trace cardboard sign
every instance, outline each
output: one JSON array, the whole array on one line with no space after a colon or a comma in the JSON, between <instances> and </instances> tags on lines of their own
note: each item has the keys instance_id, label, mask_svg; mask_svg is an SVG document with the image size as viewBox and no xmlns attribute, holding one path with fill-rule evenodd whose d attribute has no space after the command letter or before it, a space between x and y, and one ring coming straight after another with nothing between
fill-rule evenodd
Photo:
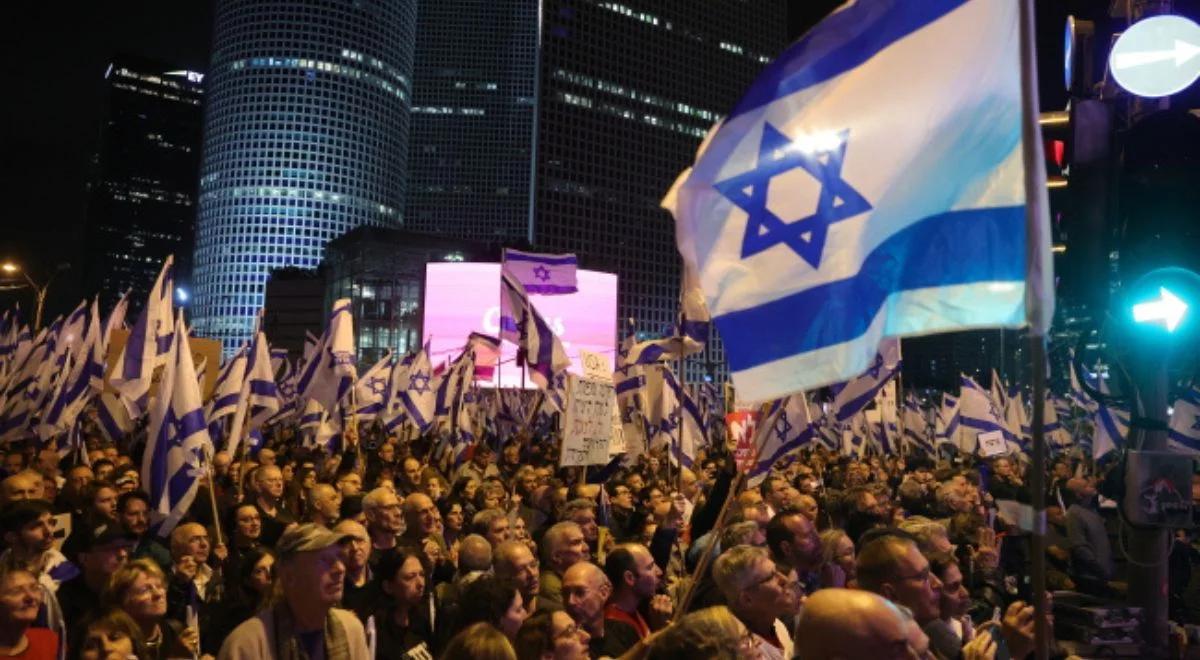
<instances>
[{"instance_id":1,"label":"cardboard sign","mask_svg":"<svg viewBox=\"0 0 1200 660\"><path fill-rule=\"evenodd\" d=\"M613 422L612 411L615 404L615 391L612 383L591 379L581 378L569 373L568 393L563 425L563 435L560 459L560 467L607 464L609 460L609 446L613 433Z\"/></svg>"},{"instance_id":2,"label":"cardboard sign","mask_svg":"<svg viewBox=\"0 0 1200 660\"><path fill-rule=\"evenodd\" d=\"M580 357L584 372L582 377L589 379L610 382L612 381L613 367L610 363L607 357L602 354L580 349Z\"/></svg>"},{"instance_id":3,"label":"cardboard sign","mask_svg":"<svg viewBox=\"0 0 1200 660\"><path fill-rule=\"evenodd\" d=\"M989 432L981 433L977 435L979 454L984 457L991 457L1007 453L1007 447L1002 431L991 431Z\"/></svg>"},{"instance_id":4,"label":"cardboard sign","mask_svg":"<svg viewBox=\"0 0 1200 660\"><path fill-rule=\"evenodd\" d=\"M759 415L757 411L738 411L726 414L726 420L730 441L733 445L733 451L737 469L741 472L747 472L751 469L755 453L754 438Z\"/></svg>"}]
</instances>

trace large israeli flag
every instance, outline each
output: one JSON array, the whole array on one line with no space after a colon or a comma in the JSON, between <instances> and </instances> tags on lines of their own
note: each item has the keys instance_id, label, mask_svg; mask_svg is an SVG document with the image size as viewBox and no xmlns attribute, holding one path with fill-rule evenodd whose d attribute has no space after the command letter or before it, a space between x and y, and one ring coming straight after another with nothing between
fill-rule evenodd
<instances>
[{"instance_id":1,"label":"large israeli flag","mask_svg":"<svg viewBox=\"0 0 1200 660\"><path fill-rule=\"evenodd\" d=\"M207 456L212 455L212 447L205 420L200 390L197 381L186 329L181 315L176 321L166 355L166 363L162 372L160 389L150 408L146 443L141 470L142 484L150 495L151 512L165 519L158 532L166 537L183 516L189 512Z\"/></svg>"},{"instance_id":2,"label":"large israeli flag","mask_svg":"<svg viewBox=\"0 0 1200 660\"><path fill-rule=\"evenodd\" d=\"M1051 311L1048 228L1044 184L1026 190L1022 134L1027 129L1036 145L1036 122L1022 114L1019 6L1015 0L858 0L837 10L772 63L702 147L693 168L678 179L673 190L678 244L686 266L698 275L712 316L723 339L735 386L745 400L764 400L845 380L867 369L883 337L919 335L969 328L1033 326L1044 331ZM1036 223L1026 223L1028 197ZM1030 179L1041 181L1045 172L1030 171Z\"/></svg>"},{"instance_id":3,"label":"large israeli flag","mask_svg":"<svg viewBox=\"0 0 1200 660\"><path fill-rule=\"evenodd\" d=\"M757 487L766 477L772 468L790 452L805 445L813 440L816 432L811 412L810 404L803 393L798 393L773 403L765 417L766 422L759 426L757 444L761 446L757 463L750 469L747 482L748 487Z\"/></svg>"}]
</instances>

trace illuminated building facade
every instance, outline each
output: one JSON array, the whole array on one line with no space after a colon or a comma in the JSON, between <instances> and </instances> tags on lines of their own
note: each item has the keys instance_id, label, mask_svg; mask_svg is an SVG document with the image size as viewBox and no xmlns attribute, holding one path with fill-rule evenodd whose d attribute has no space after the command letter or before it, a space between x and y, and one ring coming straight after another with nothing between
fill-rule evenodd
<instances>
[{"instance_id":1,"label":"illuminated building facade","mask_svg":"<svg viewBox=\"0 0 1200 660\"><path fill-rule=\"evenodd\" d=\"M134 314L146 298L165 257L176 255L176 280L186 292L194 231L196 186L199 168L203 106L202 74L175 70L166 64L129 56L118 56L105 71L105 112L90 186L84 270L85 281L100 293L102 310L109 308L124 292L129 291Z\"/></svg>"},{"instance_id":2,"label":"illuminated building facade","mask_svg":"<svg viewBox=\"0 0 1200 660\"><path fill-rule=\"evenodd\" d=\"M409 178L405 219L407 228L474 240L529 240L536 96L538 3L527 0L439 0L419 3L414 65L414 102L409 144Z\"/></svg>"},{"instance_id":3,"label":"illuminated building facade","mask_svg":"<svg viewBox=\"0 0 1200 660\"><path fill-rule=\"evenodd\" d=\"M320 262L327 242L358 226L398 227L403 224L416 0L220 0L215 14L213 54L206 86L207 100L195 254L193 325L199 335L221 340L227 353L249 338L264 297L269 270L289 267L315 268Z\"/></svg>"},{"instance_id":4,"label":"illuminated building facade","mask_svg":"<svg viewBox=\"0 0 1200 660\"><path fill-rule=\"evenodd\" d=\"M733 107L762 68L783 50L787 39L787 7L785 1L696 0L544 0L538 123L535 240L539 247L578 253L585 267L619 274L619 318L634 317L641 331L657 336L674 322L677 309L681 262L675 245L673 220L658 205L679 173L693 162L697 147L711 126ZM715 337L701 360L689 360L686 369L689 381L707 375L724 376L724 350Z\"/></svg>"}]
</instances>

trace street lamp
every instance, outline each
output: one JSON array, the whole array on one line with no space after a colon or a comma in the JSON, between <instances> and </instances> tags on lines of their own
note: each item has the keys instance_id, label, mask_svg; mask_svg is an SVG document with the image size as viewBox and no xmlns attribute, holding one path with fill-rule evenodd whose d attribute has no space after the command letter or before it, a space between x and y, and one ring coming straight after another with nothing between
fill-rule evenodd
<instances>
[{"instance_id":1,"label":"street lamp","mask_svg":"<svg viewBox=\"0 0 1200 660\"><path fill-rule=\"evenodd\" d=\"M30 288L35 292L36 302L34 324L32 330L35 333L40 329L46 295L49 287L59 272L70 268L70 263L59 263L45 284L39 286L19 265L10 261L5 261L0 266L0 270L9 275L20 274L25 280Z\"/></svg>"}]
</instances>

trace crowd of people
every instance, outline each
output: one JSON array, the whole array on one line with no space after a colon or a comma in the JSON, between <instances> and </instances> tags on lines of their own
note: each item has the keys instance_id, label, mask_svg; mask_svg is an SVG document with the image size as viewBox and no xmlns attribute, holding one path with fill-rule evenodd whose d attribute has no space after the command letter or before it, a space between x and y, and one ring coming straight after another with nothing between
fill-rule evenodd
<instances>
[{"instance_id":1,"label":"crowd of people","mask_svg":"<svg viewBox=\"0 0 1200 660\"><path fill-rule=\"evenodd\" d=\"M27 658L416 659L743 658L820 660L826 658L1026 658L1034 651L1034 616L1028 576L1029 539L995 502L1029 502L1025 462L1006 457L957 461L895 456L855 458L807 448L751 488L721 447L701 456L691 469L674 467L659 451L587 470L557 468L554 442L520 435L498 448L478 443L459 466L434 465L429 441L383 436L378 430L348 431L341 456L301 448L292 431L278 429L251 456L216 453L187 515L164 534L140 479L138 450L88 440L86 458L14 444L4 452L0 488L0 656ZM1048 475L1050 586L1110 597L1123 588L1093 478L1066 456L1059 456ZM1195 617L1191 568L1200 554L1181 536L1172 557L1172 613L1180 621Z\"/></svg>"}]
</instances>

